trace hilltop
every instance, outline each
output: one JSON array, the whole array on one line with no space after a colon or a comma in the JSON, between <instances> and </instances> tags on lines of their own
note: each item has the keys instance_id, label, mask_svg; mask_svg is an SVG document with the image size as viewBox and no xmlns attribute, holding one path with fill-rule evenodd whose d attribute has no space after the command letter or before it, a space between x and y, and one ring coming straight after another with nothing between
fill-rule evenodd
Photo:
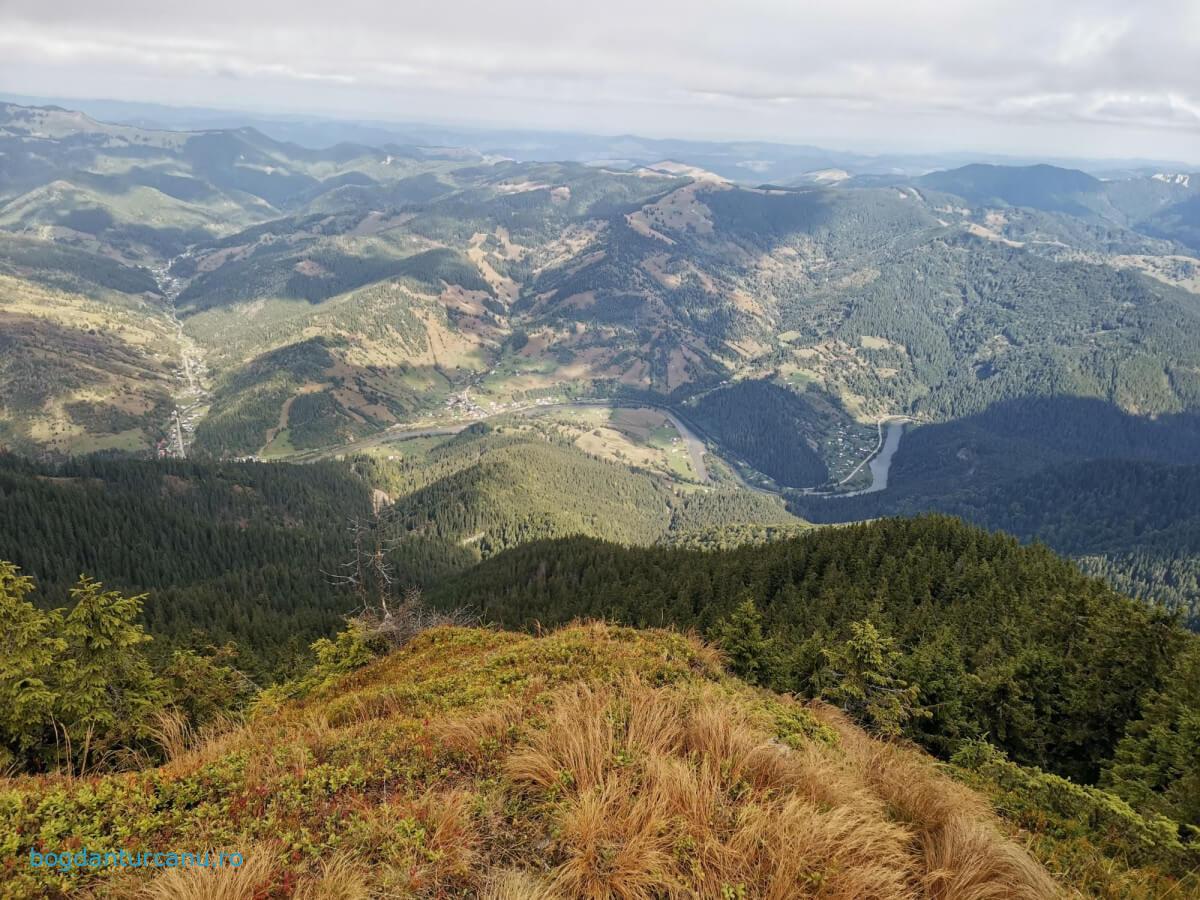
<instances>
[{"instance_id":1,"label":"hilltop","mask_svg":"<svg viewBox=\"0 0 1200 900\"><path fill-rule=\"evenodd\" d=\"M0 844L7 858L4 897L46 896L228 898L488 897L497 900L588 897L1041 898L1085 894L1134 898L1195 891L1195 880L1179 879L1190 859L1160 819L1144 818L1111 795L1010 763L983 743L969 745L947 766L911 746L872 738L835 708L751 687L723 671L721 655L691 636L597 624L572 626L540 637L474 628L434 628L374 662L350 632L322 649L321 662L303 680L262 695L245 724L224 723L194 733L165 715L156 734L170 761L150 769L82 778L39 776L0 780ZM68 874L30 870L16 851L52 852L70 834L69 849L127 847L150 851L215 849L243 853L242 869Z\"/></svg>"},{"instance_id":2,"label":"hilltop","mask_svg":"<svg viewBox=\"0 0 1200 900\"><path fill-rule=\"evenodd\" d=\"M596 625L571 627L541 638L476 629L434 629L401 650L345 676L331 660L310 675L296 700L261 701L249 724L191 742L175 740L168 764L140 772L74 780L61 777L19 778L0 783L0 816L8 859L17 847L57 848L67 830L81 847L236 849L247 857L243 870L169 872L150 882L148 897L199 897L208 877L222 880L225 897L365 897L378 890L397 896L580 897L1050 897L1060 889L1022 847L1025 840L991 814L986 798L959 784L918 751L872 739L831 708L757 690L725 674L714 651L680 634ZM8 866L6 897L67 890L74 896L130 896L146 884L145 871L114 876L31 874L22 861Z\"/></svg>"}]
</instances>

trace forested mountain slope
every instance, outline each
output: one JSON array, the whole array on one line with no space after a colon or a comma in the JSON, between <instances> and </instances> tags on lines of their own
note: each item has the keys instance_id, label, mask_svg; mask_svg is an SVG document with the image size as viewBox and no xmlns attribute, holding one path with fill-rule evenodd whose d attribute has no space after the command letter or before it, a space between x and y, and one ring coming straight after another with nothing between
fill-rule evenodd
<instances>
[{"instance_id":1,"label":"forested mountain slope","mask_svg":"<svg viewBox=\"0 0 1200 900\"><path fill-rule=\"evenodd\" d=\"M103 267L61 280L53 275L67 259L72 266L78 258L70 253L56 253L34 243L0 241L0 446L30 452L84 453L105 450L143 452L158 440L174 406L176 334L160 308L143 294L145 282L117 267Z\"/></svg>"},{"instance_id":2,"label":"forested mountain slope","mask_svg":"<svg viewBox=\"0 0 1200 900\"><path fill-rule=\"evenodd\" d=\"M1195 217L1194 211L1200 188L1200 180L1192 173L1164 173L1104 181L1076 170L1047 165L1011 166L973 164L956 169L931 173L914 180L919 186L960 197L977 209L996 209L1025 208L1072 215L1094 222L1131 229L1151 237L1170 239L1196 250Z\"/></svg>"},{"instance_id":3,"label":"forested mountain slope","mask_svg":"<svg viewBox=\"0 0 1200 900\"><path fill-rule=\"evenodd\" d=\"M0 120L0 134L31 161L8 175L10 198L0 214L9 256L44 247L37 265L18 264L18 276L65 287L91 271L168 321L176 310L184 329L158 351L180 360L184 335L205 365L196 446L208 454L284 456L358 439L392 425L438 415L460 393L486 405L549 397L647 392L678 402L703 403L706 392L733 378L771 379L821 411L810 460L788 476L810 486L848 473L821 433L901 412L945 420L977 412L992 403L1042 395L1095 397L1138 416L1196 408L1197 269L1184 244L1140 223L1174 215L1194 196L1187 177L1104 182L1065 168L972 166L886 187L747 187L684 167L625 171L567 163L492 161L451 149L339 145L318 152L271 140L252 131L157 132L100 124L68 111L7 106ZM72 427L105 435L99 446L149 446L153 429L114 431L98 413ZM80 447L23 427L24 446ZM737 424L713 422L713 434L737 432ZM22 424L37 413L22 407L9 415Z\"/></svg>"},{"instance_id":4,"label":"forested mountain slope","mask_svg":"<svg viewBox=\"0 0 1200 900\"><path fill-rule=\"evenodd\" d=\"M1084 788L1069 802L1049 775L1022 774L1019 766L1034 766L1111 789L1148 815L1164 814L1174 821L1163 832L1189 836L1200 823L1194 797L1200 751L1191 723L1200 707L1192 679L1200 656L1200 640L1142 604L1129 600L1040 547L1028 548L946 518L926 517L818 530L791 540L715 552L626 548L584 539L526 544L439 585L432 597L443 605L470 599L483 616L517 626L595 616L632 624L663 622L697 628L727 651L735 672L767 686L811 696L832 692L878 729L898 728L931 751L962 763L969 755L1003 784L1012 809L1035 831L1046 824L1045 813L1028 807L1032 796L1059 796L1058 814L1077 815L1086 803ZM1002 750L1014 763L990 763L987 746ZM843 694L847 672L858 672L856 687Z\"/></svg>"},{"instance_id":5,"label":"forested mountain slope","mask_svg":"<svg viewBox=\"0 0 1200 900\"><path fill-rule=\"evenodd\" d=\"M65 821L90 848L120 838L163 853L184 842L238 847L249 864L239 871L180 870L154 885L168 896L209 887L290 892L303 884L325 897L348 883L408 894L571 897L634 890L822 896L831 884L852 896L948 897L972 890L1042 898L1064 890L1126 898L1196 893L1197 673L1200 641L1160 611L1120 595L1048 552L938 516L829 528L759 546L709 551L624 546L584 537L523 543L455 576L442 569L428 591L450 620L496 621L537 631L538 638L488 630L435 627L441 619L370 561L404 562L386 538L396 519L376 521L365 533L329 532L365 545L370 573L352 599L355 614L341 634L312 643L316 666L266 691L232 667L239 657L205 643L189 649L142 634L141 601L82 578L67 599L41 596L13 565L0 563L0 610L16 625L0 676L0 756L16 775L0 780L3 851L57 852ZM160 515L160 536L133 531L127 551L107 544L97 563L164 541L179 564L202 569L228 541L223 527L187 532L190 515L254 530L266 548L311 563L329 545L309 542L311 516L330 517L374 500L361 476L421 495L421 468L367 457L312 466L78 462L53 474L9 460L4 509L65 525L42 550L89 546L88 528L113 528L104 512ZM51 888L125 897L144 888L145 870L18 868L17 896ZM567 448L521 432L476 432L429 450L432 485L471 471L486 457L539 440L557 454ZM674 633L597 624L550 633L546 628L575 617L698 629L720 652ZM705 519L688 497L671 522ZM240 611L253 622L273 597L254 598ZM943 760L940 766L897 739L903 735ZM160 503L179 502L177 523Z\"/></svg>"},{"instance_id":6,"label":"forested mountain slope","mask_svg":"<svg viewBox=\"0 0 1200 900\"><path fill-rule=\"evenodd\" d=\"M1087 214L1104 191L1104 183L1098 179L1079 171L1046 165L1020 167L975 164L948 171L935 172L916 180L920 186L961 197L976 206L1011 206Z\"/></svg>"},{"instance_id":7,"label":"forested mountain slope","mask_svg":"<svg viewBox=\"0 0 1200 900\"><path fill-rule=\"evenodd\" d=\"M1099 460L1050 466L1030 474L992 480L951 481L948 490L898 490L884 501L868 496L845 502L798 501L795 508L814 521L848 521L880 515L908 515L935 510L957 515L982 526L1045 543L1058 552L1076 559L1087 571L1107 577L1121 591L1180 611L1193 628L1200 624L1200 534L1197 510L1200 499L1200 468L1194 465L1176 465L1124 460Z\"/></svg>"},{"instance_id":8,"label":"forested mountain slope","mask_svg":"<svg viewBox=\"0 0 1200 900\"><path fill-rule=\"evenodd\" d=\"M1087 570L1105 575L1123 591L1182 611L1194 624L1200 604L1200 534L1196 529L1198 474L1194 462L1200 442L1200 421L1193 415L1160 416L1153 420L1125 415L1098 401L1045 399L994 405L980 414L944 424L932 424L908 429L892 464L888 491L840 499L791 494L790 505L800 515L816 522L846 522L879 516L938 511L960 516L985 527L1044 542L1060 553L1083 559Z\"/></svg>"},{"instance_id":9,"label":"forested mountain slope","mask_svg":"<svg viewBox=\"0 0 1200 900\"><path fill-rule=\"evenodd\" d=\"M233 641L240 647L240 665L257 672L290 668L311 641L335 629L348 604L323 573L335 572L351 551L345 524L350 516L368 517L371 512L370 488L342 466L327 463L307 467L88 460L51 467L0 456L0 558L14 562L37 581L41 603L60 606L82 572L120 590L150 593L144 615L147 627L179 644L203 647Z\"/></svg>"},{"instance_id":10,"label":"forested mountain slope","mask_svg":"<svg viewBox=\"0 0 1200 900\"><path fill-rule=\"evenodd\" d=\"M851 622L869 619L905 652L900 671L907 680L927 685L923 702L936 711L931 719L912 722L912 734L936 749L967 737L989 735L1018 760L1092 780L1113 752L1127 722L1136 716L1140 697L1163 677L1179 647L1196 641L1168 626L1165 615L1119 595L1045 549L1020 547L1013 538L991 535L948 518L926 517L818 530L772 544L705 553L691 550L626 548L586 539L531 543L491 559L460 576L440 582L431 596L442 606L469 599L486 619L513 626L565 622L577 617L601 617L636 625L666 622L716 635L749 597L761 613L761 632L769 641L744 663L768 685L810 692L824 664L823 648L845 638Z\"/></svg>"},{"instance_id":11,"label":"forested mountain slope","mask_svg":"<svg viewBox=\"0 0 1200 900\"><path fill-rule=\"evenodd\" d=\"M582 534L639 545L692 538L718 528L802 528L777 499L723 489L682 491L659 476L589 456L549 426L523 421L495 428L480 425L455 437L430 439L428 449L405 443L402 451L306 465L88 459L51 465L0 455L0 559L10 560L36 579L43 604L62 604L81 572L120 590L150 593L144 616L148 629L178 645L207 646L233 641L240 647L242 665L257 672L287 672L306 656L308 643L331 632L362 599L338 581L355 555L354 521L372 548L380 540L395 584L418 588L524 541Z\"/></svg>"}]
</instances>

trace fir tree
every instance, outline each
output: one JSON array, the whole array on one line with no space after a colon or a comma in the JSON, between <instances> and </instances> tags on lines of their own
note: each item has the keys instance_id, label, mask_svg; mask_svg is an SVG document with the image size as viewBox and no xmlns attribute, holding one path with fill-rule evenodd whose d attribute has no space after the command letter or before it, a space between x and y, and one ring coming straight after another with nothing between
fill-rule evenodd
<instances>
[{"instance_id":1,"label":"fir tree","mask_svg":"<svg viewBox=\"0 0 1200 900\"><path fill-rule=\"evenodd\" d=\"M66 647L65 641L55 635L58 626L57 613L46 614L24 598L33 591L32 579L21 575L13 564L0 561L0 653L0 769L7 768L16 759L16 754L33 748L50 718L59 698L51 683L56 658Z\"/></svg>"}]
</instances>

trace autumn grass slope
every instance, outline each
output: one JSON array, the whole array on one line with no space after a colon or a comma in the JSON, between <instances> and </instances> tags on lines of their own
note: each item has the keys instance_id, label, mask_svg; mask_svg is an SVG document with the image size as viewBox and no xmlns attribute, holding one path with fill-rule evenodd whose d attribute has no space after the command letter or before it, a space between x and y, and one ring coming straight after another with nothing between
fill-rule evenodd
<instances>
[{"instance_id":1,"label":"autumn grass slope","mask_svg":"<svg viewBox=\"0 0 1200 900\"><path fill-rule=\"evenodd\" d=\"M95 778L25 777L0 782L0 824L6 897L354 897L629 898L676 897L969 898L1058 896L1063 890L1003 827L981 795L952 781L922 752L872 739L834 710L749 687L725 674L714 651L677 633L595 625L570 627L540 638L480 629L434 629L401 650L348 675L328 658L291 691L269 692L246 725L197 737L164 731L175 756L161 768ZM71 874L30 869L22 853L83 847L159 850L237 849L248 859L241 869Z\"/></svg>"}]
</instances>

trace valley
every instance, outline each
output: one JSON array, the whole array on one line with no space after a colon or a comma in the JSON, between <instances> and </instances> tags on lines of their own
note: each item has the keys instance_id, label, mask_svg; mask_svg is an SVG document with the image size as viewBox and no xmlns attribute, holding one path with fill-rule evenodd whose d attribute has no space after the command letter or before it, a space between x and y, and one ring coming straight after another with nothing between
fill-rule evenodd
<instances>
[{"instance_id":1,"label":"valley","mask_svg":"<svg viewBox=\"0 0 1200 900\"><path fill-rule=\"evenodd\" d=\"M37 165L5 180L0 197L0 304L10 350L0 371L0 443L51 457L93 451L219 459L310 460L384 453L517 416L554 417L580 453L650 473L672 489L738 490L781 496L801 518L850 519L888 509L964 510L960 492L1057 466L1087 466L1109 442L1123 459L1180 465L1194 455L1190 418L1200 406L1200 309L1192 277L1200 262L1185 222L1200 179L1135 175L1107 180L1061 168L973 165L917 176L762 184L676 163L630 167L490 159L453 147L349 145L307 150L247 129L185 133L107 125L67 111L6 106L0 114L0 144L31 154ZM1040 398L1099 404L1092 424L1035 415L1017 428L1021 450L1007 457L1010 432L968 424ZM1124 579L1139 551L1131 543L1083 544L1033 531ZM657 410L660 426L613 425L601 410ZM1090 440L1062 440L1055 432L1062 425L1093 431ZM99 310L122 330L91 334ZM1170 552L1200 560L1200 549L1185 540ZM1160 441L1131 438L1131 429L1162 432ZM80 354L112 360L94 370Z\"/></svg>"},{"instance_id":2,"label":"valley","mask_svg":"<svg viewBox=\"0 0 1200 900\"><path fill-rule=\"evenodd\" d=\"M246 126L167 130L148 121L107 123L61 107L0 104L0 615L17 624L0 661L0 849L49 848L54 840L243 843L258 859L252 897L889 897L1197 896L1200 609L1200 251L1194 219L1200 175L1128 166L1102 174L1050 165L953 164L782 147L562 137L566 161L484 131L455 143L391 137L307 146ZM30 895L147 896L138 878L19 869L17 884ZM818 833L825 854L796 860ZM190 896L164 875L162 896Z\"/></svg>"},{"instance_id":3,"label":"valley","mask_svg":"<svg viewBox=\"0 0 1200 900\"><path fill-rule=\"evenodd\" d=\"M838 484L844 484L851 480L866 466L871 476L870 486L856 491L846 492L841 496L854 496L886 490L892 461L899 447L904 431L905 420L892 418L879 420L879 443L869 458L862 463Z\"/></svg>"},{"instance_id":4,"label":"valley","mask_svg":"<svg viewBox=\"0 0 1200 900\"><path fill-rule=\"evenodd\" d=\"M179 358L179 383L175 398L176 404L166 428L167 440L157 448L159 456L166 457L185 458L195 430L196 422L206 413L210 394L206 384L206 368L198 344L185 333L183 323L179 318L176 303L183 286L179 280L170 275L171 268L181 258L177 258L150 269L176 335L176 345Z\"/></svg>"},{"instance_id":5,"label":"valley","mask_svg":"<svg viewBox=\"0 0 1200 900\"><path fill-rule=\"evenodd\" d=\"M684 424L672 410L647 403L594 400L561 403L542 401L490 411L477 410L466 422L456 424L454 419L435 419L414 426L394 426L380 435L296 456L297 461L381 450L393 443L419 438L447 436L460 433L476 423L511 416L532 416L577 421L586 426L596 425L605 426L618 417L620 410L631 412L633 418L650 416L651 422L617 423L617 431L625 435L625 450L614 451L622 455L628 450L637 452L638 448L664 450L674 455L685 454L687 459L663 465L664 473L672 472L685 480L705 484L711 481L704 460L705 454L710 452L701 438ZM614 454L602 440L594 443L594 454L603 458L613 458ZM601 438L597 430L592 428L592 435Z\"/></svg>"}]
</instances>

